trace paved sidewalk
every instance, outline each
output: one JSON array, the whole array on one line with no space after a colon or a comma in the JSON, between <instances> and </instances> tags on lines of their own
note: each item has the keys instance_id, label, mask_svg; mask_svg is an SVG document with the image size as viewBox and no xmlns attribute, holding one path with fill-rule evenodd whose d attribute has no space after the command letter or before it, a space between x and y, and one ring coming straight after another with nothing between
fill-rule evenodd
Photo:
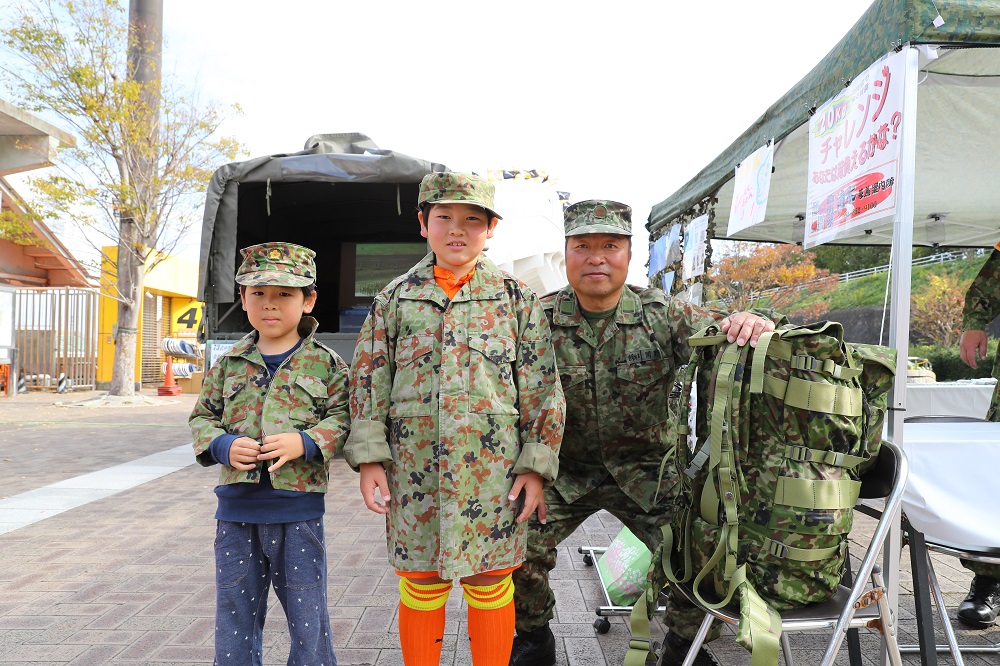
<instances>
[{"instance_id":1,"label":"paved sidewalk","mask_svg":"<svg viewBox=\"0 0 1000 666\"><path fill-rule=\"evenodd\" d=\"M191 440L185 422L195 397L183 394L164 406L108 409L54 406L55 401L76 401L95 394L30 394L0 401L0 664L211 664L214 610L213 543L216 471L200 467L181 455ZM325 523L330 567L329 594L335 646L340 665L402 665L396 625L397 580L386 562L383 519L363 508L355 476L340 459L334 463ZM613 618L610 633L596 635L593 608L604 603L594 568L583 565L577 546L608 544L621 526L610 514L600 514L587 521L562 548L552 582L558 597L556 622L559 666L619 665L630 637L624 618ZM449 602L443 665L470 665L462 594L454 593ZM264 664L285 664L289 647L282 610L273 596L265 633ZM952 558L938 558L937 569L952 616L972 577ZM749 658L728 632L711 649L726 666L749 665ZM901 617L903 641L915 642L911 582L904 566ZM792 646L801 664L818 663L821 638L793 637ZM985 632L961 632L960 640L1000 641L1000 626ZM969 666L1000 664L998 655L967 655ZM48 511L37 521L13 520L14 511ZM867 663L876 664L874 638L862 635ZM61 494L62 506L39 508L40 500ZM910 654L904 663L917 665L920 659ZM848 663L844 649L839 663Z\"/></svg>"}]
</instances>

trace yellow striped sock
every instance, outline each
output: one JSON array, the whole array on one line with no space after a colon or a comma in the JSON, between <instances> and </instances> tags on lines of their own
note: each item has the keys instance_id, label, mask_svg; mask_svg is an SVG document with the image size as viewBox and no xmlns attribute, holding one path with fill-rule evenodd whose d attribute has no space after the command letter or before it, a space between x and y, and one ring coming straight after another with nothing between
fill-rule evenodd
<instances>
[{"instance_id":1,"label":"yellow striped sock","mask_svg":"<svg viewBox=\"0 0 1000 666\"><path fill-rule=\"evenodd\" d=\"M514 635L514 613L513 598L514 586L509 574L496 585L478 586L463 583L464 597L468 605L468 627L473 666L508 666Z\"/></svg>"}]
</instances>

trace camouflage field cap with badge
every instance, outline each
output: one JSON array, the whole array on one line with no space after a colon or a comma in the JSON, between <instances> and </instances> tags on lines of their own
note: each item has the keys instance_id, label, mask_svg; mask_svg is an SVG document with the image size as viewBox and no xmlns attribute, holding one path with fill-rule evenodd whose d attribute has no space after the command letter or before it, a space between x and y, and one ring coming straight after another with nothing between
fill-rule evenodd
<instances>
[{"instance_id":1,"label":"camouflage field cap with badge","mask_svg":"<svg viewBox=\"0 0 1000 666\"><path fill-rule=\"evenodd\" d=\"M453 172L433 172L424 176L421 182L418 198L418 205L441 203L467 203L480 206L487 210L491 217L502 218L494 209L494 185L487 180L475 175Z\"/></svg>"},{"instance_id":2,"label":"camouflage field cap with badge","mask_svg":"<svg viewBox=\"0 0 1000 666\"><path fill-rule=\"evenodd\" d=\"M631 236L631 208L624 204L609 200L588 200L572 204L565 209L564 218L565 237L586 234L611 234Z\"/></svg>"},{"instance_id":3,"label":"camouflage field cap with badge","mask_svg":"<svg viewBox=\"0 0 1000 666\"><path fill-rule=\"evenodd\" d=\"M244 259L236 274L236 282L241 285L250 286L258 286L275 285L293 287L304 287L312 285L316 282L315 252L308 248L290 243L270 242L248 247L241 250Z\"/></svg>"}]
</instances>

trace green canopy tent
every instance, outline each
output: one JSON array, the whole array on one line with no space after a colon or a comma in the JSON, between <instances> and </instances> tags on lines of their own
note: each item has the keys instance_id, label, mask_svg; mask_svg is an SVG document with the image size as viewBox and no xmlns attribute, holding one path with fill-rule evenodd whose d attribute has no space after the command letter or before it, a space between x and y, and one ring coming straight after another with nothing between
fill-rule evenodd
<instances>
[{"instance_id":1,"label":"green canopy tent","mask_svg":"<svg viewBox=\"0 0 1000 666\"><path fill-rule=\"evenodd\" d=\"M808 165L808 122L811 110L831 98L881 56L902 44L916 45L921 50L917 110L913 228L913 243L962 247L992 247L1000 238L1000 189L996 182L1000 172L1000 120L1000 48L1000 1L991 0L876 0L852 29L820 63L682 188L652 208L647 227L654 239L708 197L717 196L716 238L800 243L803 237ZM732 198L734 169L739 162L772 138L776 141L773 173L764 222L729 236L726 225ZM892 218L876 222L870 234L860 233L837 243L892 244ZM939 28L933 25L939 9L944 22Z\"/></svg>"}]
</instances>

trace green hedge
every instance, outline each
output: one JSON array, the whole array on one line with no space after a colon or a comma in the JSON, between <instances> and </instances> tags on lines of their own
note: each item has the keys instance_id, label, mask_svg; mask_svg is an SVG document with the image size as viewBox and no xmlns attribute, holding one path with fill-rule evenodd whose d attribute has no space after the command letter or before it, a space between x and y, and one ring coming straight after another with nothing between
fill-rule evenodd
<instances>
[{"instance_id":1,"label":"green hedge","mask_svg":"<svg viewBox=\"0 0 1000 666\"><path fill-rule=\"evenodd\" d=\"M923 357L929 360L936 375L937 381L953 381L961 379L969 379L990 377L994 358L997 352L998 341L992 338L988 343L988 358L978 362L978 369L974 370L965 364L961 359L958 344L950 347L934 346L911 346L909 356Z\"/></svg>"}]
</instances>

